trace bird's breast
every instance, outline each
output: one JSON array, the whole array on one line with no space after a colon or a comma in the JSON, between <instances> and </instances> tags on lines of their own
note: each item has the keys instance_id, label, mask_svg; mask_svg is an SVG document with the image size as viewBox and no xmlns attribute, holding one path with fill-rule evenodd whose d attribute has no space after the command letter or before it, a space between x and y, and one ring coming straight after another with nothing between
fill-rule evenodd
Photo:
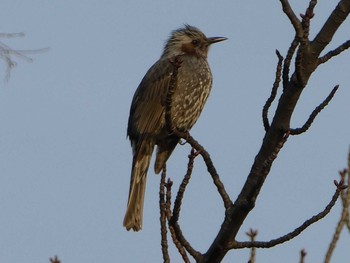
<instances>
[{"instance_id":1,"label":"bird's breast","mask_svg":"<svg viewBox=\"0 0 350 263\"><path fill-rule=\"evenodd\" d=\"M176 90L173 96L172 109L172 113L173 125L179 129L184 130L190 130L198 119L209 95L212 85L212 75L207 61L203 59L192 58L188 60L184 59L182 64L178 71L177 84Z\"/></svg>"}]
</instances>

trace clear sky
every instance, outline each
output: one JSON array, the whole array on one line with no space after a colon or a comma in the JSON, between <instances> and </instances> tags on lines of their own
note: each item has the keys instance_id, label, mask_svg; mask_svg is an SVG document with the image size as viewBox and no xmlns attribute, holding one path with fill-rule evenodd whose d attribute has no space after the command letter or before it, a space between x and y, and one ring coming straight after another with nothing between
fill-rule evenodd
<instances>
[{"instance_id":1,"label":"clear sky","mask_svg":"<svg viewBox=\"0 0 350 263\"><path fill-rule=\"evenodd\" d=\"M159 177L149 172L145 203L143 229L140 233L127 232L122 226L128 195L132 155L129 142L126 138L127 121L133 93L147 70L160 56L164 43L170 32L186 23L199 27L209 36L224 36L230 39L212 47L208 58L214 77L213 89L203 113L192 133L210 152L219 173L232 199L236 198L247 176L254 158L261 144L264 132L261 117L261 110L273 83L276 64L275 48L284 55L294 35L292 27L281 9L279 1L163 1L50 1L40 0L26 1L2 0L0 12L0 33L24 32L26 37L0 40L15 49L26 50L49 47L49 51L38 54L27 54L35 60L30 63L17 58L17 67L13 70L9 82L5 81L5 63L0 64L0 256L0 262L12 263L25 262L48 263L51 256L58 255L63 263L78 262L161 262L158 198ZM289 139L275 163L257 201L256 207L249 215L238 236L238 240L248 240L244 233L250 228L259 229L258 240L267 240L278 237L297 227L305 220L323 209L334 193L333 179L338 179L338 170L345 168L350 141L350 88L349 71L350 51L321 66L313 76L298 105L292 120L293 127L301 126L314 108L326 97L335 84L341 85L335 98L316 120L307 134ZM202 161L197 159L193 177L185 196L180 223L185 235L195 248L203 252L207 250L222 223L224 212L223 206ZM340 214L340 201L330 215L290 242L271 249L257 251L257 262L298 262L300 249L306 248L308 262L322 262ZM187 145L177 147L168 164L168 173L176 188L185 172L189 149ZM316 15L312 22L312 37L317 32L338 1L320 1L315 10ZM332 262L342 262L349 257L350 232L344 231L341 237ZM346 21L334 38L332 49L349 39L350 22ZM230 251L223 262L247 262L250 250ZM309 1L290 1L297 13L303 13ZM172 245L169 251L174 262L179 262L180 258Z\"/></svg>"}]
</instances>

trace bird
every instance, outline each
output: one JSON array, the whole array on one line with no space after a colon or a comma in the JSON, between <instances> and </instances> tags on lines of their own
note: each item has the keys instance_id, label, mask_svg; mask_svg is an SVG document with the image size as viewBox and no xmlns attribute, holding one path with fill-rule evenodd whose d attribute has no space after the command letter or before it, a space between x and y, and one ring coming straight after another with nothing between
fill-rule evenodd
<instances>
[{"instance_id":1,"label":"bird","mask_svg":"<svg viewBox=\"0 0 350 263\"><path fill-rule=\"evenodd\" d=\"M147 174L154 149L156 147L156 158L154 168L155 173L159 175L180 139L176 134L169 133L166 124L165 117L166 97L174 66L170 63L174 57L180 57L182 65L178 68L177 79L177 85L172 98L170 113L172 125L179 131L187 132L191 129L198 119L206 102L212 87L212 74L207 60L208 50L212 44L226 40L226 37L208 37L199 29L186 23L184 26L171 32L170 36L166 42L161 56L146 73L135 92L132 100L128 122L127 135L130 139L133 155L128 203L123 223L124 227L128 230L140 231L142 227L144 198Z\"/></svg>"}]
</instances>

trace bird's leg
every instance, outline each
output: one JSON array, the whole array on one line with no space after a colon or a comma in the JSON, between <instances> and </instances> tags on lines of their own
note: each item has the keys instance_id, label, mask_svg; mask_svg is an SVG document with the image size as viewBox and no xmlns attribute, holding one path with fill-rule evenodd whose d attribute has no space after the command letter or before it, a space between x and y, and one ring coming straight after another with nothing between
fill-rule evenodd
<instances>
[{"instance_id":1,"label":"bird's leg","mask_svg":"<svg viewBox=\"0 0 350 263\"><path fill-rule=\"evenodd\" d=\"M179 144L181 145L185 145L187 142L190 135L188 130L184 131L181 131L175 128L175 133L180 137L182 137L180 138L184 140L182 141L180 140ZM182 136L179 136L180 135Z\"/></svg>"}]
</instances>

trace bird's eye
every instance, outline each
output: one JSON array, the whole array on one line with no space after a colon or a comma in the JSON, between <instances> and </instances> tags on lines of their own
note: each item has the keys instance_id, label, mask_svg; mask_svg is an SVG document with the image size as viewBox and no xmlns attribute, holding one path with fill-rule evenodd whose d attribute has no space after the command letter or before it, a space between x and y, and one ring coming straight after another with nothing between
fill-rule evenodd
<instances>
[{"instance_id":1,"label":"bird's eye","mask_svg":"<svg viewBox=\"0 0 350 263\"><path fill-rule=\"evenodd\" d=\"M198 46L199 42L198 40L192 40L192 44L195 46Z\"/></svg>"}]
</instances>

